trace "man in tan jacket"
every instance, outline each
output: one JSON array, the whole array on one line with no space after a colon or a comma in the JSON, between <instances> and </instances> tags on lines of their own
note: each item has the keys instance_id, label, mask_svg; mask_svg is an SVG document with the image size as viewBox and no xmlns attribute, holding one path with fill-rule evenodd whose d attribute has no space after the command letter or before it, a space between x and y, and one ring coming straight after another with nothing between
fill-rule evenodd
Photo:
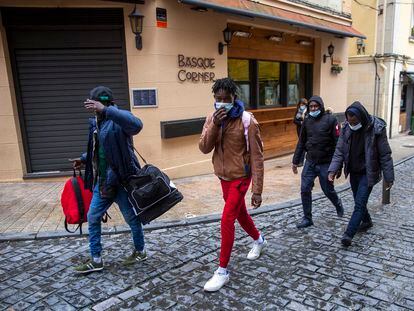
<instances>
[{"instance_id":1,"label":"man in tan jacket","mask_svg":"<svg viewBox=\"0 0 414 311\"><path fill-rule=\"evenodd\" d=\"M236 99L237 85L229 78L217 79L213 86L213 90L215 102L215 112L209 115L206 120L199 143L200 150L206 154L214 150L213 157L213 165L216 176L220 179L225 203L221 221L221 240L220 265L212 277L204 286L204 291L217 291L229 281L229 274L226 269L230 258L235 236L235 229L234 225L236 218L242 227L254 240L253 247L247 257L250 261L260 257L262 251L267 243L257 229L246 208L245 197L251 181L253 194L251 200L253 208L260 207L262 200L263 176L264 172L263 147L258 124L252 115L244 111L244 104Z\"/></svg>"}]
</instances>

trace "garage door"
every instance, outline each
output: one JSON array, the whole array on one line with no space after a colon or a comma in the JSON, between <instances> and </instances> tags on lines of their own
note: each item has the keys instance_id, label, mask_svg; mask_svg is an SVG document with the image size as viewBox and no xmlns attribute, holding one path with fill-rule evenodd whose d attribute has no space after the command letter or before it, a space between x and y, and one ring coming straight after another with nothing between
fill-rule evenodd
<instances>
[{"instance_id":1,"label":"garage door","mask_svg":"<svg viewBox=\"0 0 414 311\"><path fill-rule=\"evenodd\" d=\"M26 160L29 173L56 173L71 170L71 164L67 159L77 157L86 150L88 131L88 118L94 116L83 108L83 103L91 89L98 85L105 85L113 90L116 103L123 109L129 109L127 74L124 47L123 10L37 10L33 13L45 24L59 23L62 25L36 25L25 28L20 24L27 21L13 15L23 11L16 9L1 13L7 15L6 24L10 50L14 67L14 74L20 111L20 117L26 152ZM24 10L23 15L31 11ZM94 25L89 24L93 20Z\"/></svg>"}]
</instances>

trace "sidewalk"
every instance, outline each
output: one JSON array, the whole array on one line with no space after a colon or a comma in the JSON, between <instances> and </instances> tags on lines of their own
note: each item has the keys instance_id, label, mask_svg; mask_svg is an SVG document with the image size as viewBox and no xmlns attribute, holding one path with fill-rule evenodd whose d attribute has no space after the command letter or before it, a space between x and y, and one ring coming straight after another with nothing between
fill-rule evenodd
<instances>
[{"instance_id":1,"label":"sidewalk","mask_svg":"<svg viewBox=\"0 0 414 311\"><path fill-rule=\"evenodd\" d=\"M63 182L24 182L22 183L0 183L0 236L6 236L16 234L58 233L64 231L63 220L63 215L60 204L60 195L63 188ZM220 213L223 206L220 185L215 176L211 174L173 180L184 196L184 201L158 219L157 222L176 220L185 218L189 219L200 216ZM269 206L299 198L300 184L300 174L294 176L290 169L291 156L286 156L265 162L265 178L263 196L263 207ZM390 140L395 162L401 159L414 154L414 136L401 135ZM115 205L108 210L112 218L103 227L103 231L115 231L117 227L124 227L125 223L117 206ZM335 184L339 185L345 183L345 178L341 177ZM315 192L320 192L319 183L315 184ZM246 198L246 202L250 207L250 194Z\"/></svg>"}]
</instances>

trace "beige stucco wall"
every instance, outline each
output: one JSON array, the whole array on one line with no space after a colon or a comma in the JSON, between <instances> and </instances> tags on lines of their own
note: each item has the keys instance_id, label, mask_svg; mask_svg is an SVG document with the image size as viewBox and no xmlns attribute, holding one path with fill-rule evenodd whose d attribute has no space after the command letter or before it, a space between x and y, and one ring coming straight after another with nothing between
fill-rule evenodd
<instances>
[{"instance_id":1,"label":"beige stucco wall","mask_svg":"<svg viewBox=\"0 0 414 311\"><path fill-rule=\"evenodd\" d=\"M0 180L21 180L25 167L19 125L17 108L15 104L14 89L10 66L9 55L7 49L7 41L6 41L4 28L0 25L0 134Z\"/></svg>"},{"instance_id":2,"label":"beige stucco wall","mask_svg":"<svg viewBox=\"0 0 414 311\"><path fill-rule=\"evenodd\" d=\"M345 111L347 101L347 86L348 64L348 43L349 39L343 39L332 37L334 36L323 35L320 39L320 47L319 51L315 51L314 74L320 77L319 94L323 99L326 106L333 108L334 112L341 112ZM331 42L335 48L333 56L335 61L340 61L340 66L343 67L343 71L338 74L332 74L330 69L331 67L331 58L327 59L326 63L323 63L323 54L328 54L327 48Z\"/></svg>"},{"instance_id":3,"label":"beige stucco wall","mask_svg":"<svg viewBox=\"0 0 414 311\"><path fill-rule=\"evenodd\" d=\"M366 56L361 56L359 57L354 57L349 61L348 72L348 94L347 101L348 105L355 101L359 101L365 106L369 113L374 113L374 102L375 80L375 66L372 57Z\"/></svg>"},{"instance_id":4,"label":"beige stucco wall","mask_svg":"<svg viewBox=\"0 0 414 311\"><path fill-rule=\"evenodd\" d=\"M102 1L49 1L36 2L36 5L48 7L123 7L125 16L125 29L129 84L130 89L137 88L158 88L158 108L131 108L132 112L143 120L144 129L135 139L136 146L148 161L164 169L173 177L178 177L195 175L212 172L211 155L203 155L198 149L198 135L169 139L161 139L160 121L187 119L206 116L213 109L213 99L211 91L212 83L180 82L177 77L178 70L177 55L215 58L215 68L207 71L213 71L216 77L223 77L227 75L227 58L226 47L222 56L218 54L217 45L222 39L222 31L228 22L246 24L259 27L304 35L315 38L314 93L322 96L327 104L337 112L344 111L346 106L347 82L347 67L348 39L341 39L319 32L294 28L287 25L269 21L251 20L209 11L202 13L194 11L176 1L162 0L146 1L146 5L137 5L138 9L144 14L143 47L140 51L136 49L134 36L131 31L127 15L133 10L133 5ZM4 48L0 47L0 92L2 100L0 104L0 118L4 117L6 122L0 122L0 130L9 133L0 139L0 168L1 180L9 178L21 178L24 172L24 158L21 144L14 92L11 84L12 76L8 67L10 62L4 55ZM334 59L341 61L341 66L345 69L338 75L331 75L330 70L330 58L325 65L322 61L322 55L327 52L327 46L332 42L335 47ZM156 28L155 7L167 8L168 28ZM14 1L0 0L0 5L15 5ZM18 6L34 6L31 1L21 1ZM14 167L10 165L10 159L16 162ZM7 145L11 152L5 152ZM342 24L347 22L341 18Z\"/></svg>"},{"instance_id":5,"label":"beige stucco wall","mask_svg":"<svg viewBox=\"0 0 414 311\"><path fill-rule=\"evenodd\" d=\"M362 33L367 37L364 41L365 43L365 55L371 55L375 54L376 47L377 29L377 11L374 10L365 6L363 6L354 1L352 4L352 21L353 27ZM349 56L357 55L357 38L351 38L349 44ZM377 7L377 0L367 0L363 3L372 7Z\"/></svg>"},{"instance_id":6,"label":"beige stucco wall","mask_svg":"<svg viewBox=\"0 0 414 311\"><path fill-rule=\"evenodd\" d=\"M395 17L394 40L394 53L408 56L414 59L414 41L411 42L409 39L411 35L411 26L414 26L411 22L412 18L413 10L411 5L395 3Z\"/></svg>"}]
</instances>

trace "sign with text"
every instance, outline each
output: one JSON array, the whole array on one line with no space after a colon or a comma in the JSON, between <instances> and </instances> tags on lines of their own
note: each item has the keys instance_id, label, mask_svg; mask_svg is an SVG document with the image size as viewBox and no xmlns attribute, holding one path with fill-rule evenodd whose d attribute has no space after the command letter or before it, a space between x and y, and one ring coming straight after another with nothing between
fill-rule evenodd
<instances>
[{"instance_id":1,"label":"sign with text","mask_svg":"<svg viewBox=\"0 0 414 311\"><path fill-rule=\"evenodd\" d=\"M133 106L134 108L149 107L156 107L158 106L157 93L157 89L155 88L150 88L142 89L144 88L141 88L137 89L132 89L132 100Z\"/></svg>"},{"instance_id":2,"label":"sign with text","mask_svg":"<svg viewBox=\"0 0 414 311\"><path fill-rule=\"evenodd\" d=\"M164 8L158 8L157 6L156 11L156 15L157 27L162 28L167 28L167 10Z\"/></svg>"},{"instance_id":3,"label":"sign with text","mask_svg":"<svg viewBox=\"0 0 414 311\"><path fill-rule=\"evenodd\" d=\"M215 73L211 70L215 68L215 59L213 58L199 57L187 56L180 54L178 56L178 66L180 69L178 72L178 78L180 82L201 82L205 83L214 82Z\"/></svg>"}]
</instances>

